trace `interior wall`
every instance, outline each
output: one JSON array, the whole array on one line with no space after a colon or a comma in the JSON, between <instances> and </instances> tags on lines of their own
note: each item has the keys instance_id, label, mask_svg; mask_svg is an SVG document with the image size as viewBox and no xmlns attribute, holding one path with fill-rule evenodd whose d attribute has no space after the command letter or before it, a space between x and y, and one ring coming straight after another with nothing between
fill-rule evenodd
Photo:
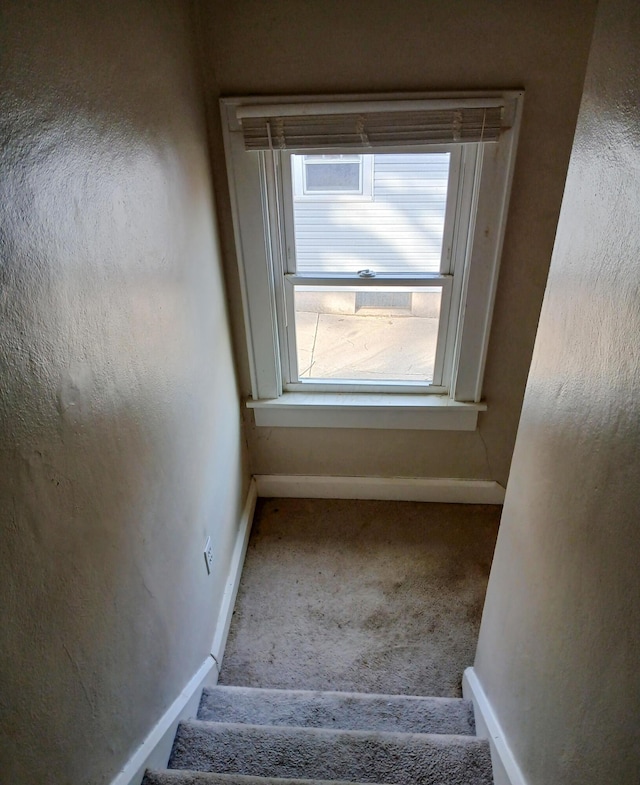
<instances>
[{"instance_id":1,"label":"interior wall","mask_svg":"<svg viewBox=\"0 0 640 785\"><path fill-rule=\"evenodd\" d=\"M252 413L244 412L254 473L451 477L491 479L506 483L550 258L583 81L596 1L573 0L551 3L540 0L497 3L486 0L444 3L427 0L349 0L339 3L245 0L199 0L199 21L214 134L213 151L222 232L242 393L250 395L249 372L216 97L232 95L525 88L524 114L484 384L488 412L481 415L479 431L469 433L381 430L254 428Z\"/></svg>"},{"instance_id":2,"label":"interior wall","mask_svg":"<svg viewBox=\"0 0 640 785\"><path fill-rule=\"evenodd\" d=\"M640 769L640 676L640 587L638 578L640 477L640 308L640 223L640 6L633 0L601 0L554 251L486 601L475 667L529 785L592 785L637 783Z\"/></svg>"},{"instance_id":3,"label":"interior wall","mask_svg":"<svg viewBox=\"0 0 640 785\"><path fill-rule=\"evenodd\" d=\"M94 0L90 2L3 2L0 29L0 213L0 496L2 507L0 590L4 618L0 627L0 768L3 780L17 785L109 782L208 656L248 474L241 449L240 417L214 222L201 85L196 75L188 6L178 0ZM208 534L215 543L214 573L207 578L202 549Z\"/></svg>"}]
</instances>

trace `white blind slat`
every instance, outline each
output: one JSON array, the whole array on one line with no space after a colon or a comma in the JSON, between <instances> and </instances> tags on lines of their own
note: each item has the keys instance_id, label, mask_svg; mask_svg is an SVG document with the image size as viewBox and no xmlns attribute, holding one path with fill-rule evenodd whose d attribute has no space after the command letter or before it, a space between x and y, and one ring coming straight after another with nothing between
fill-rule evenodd
<instances>
[{"instance_id":1,"label":"white blind slat","mask_svg":"<svg viewBox=\"0 0 640 785\"><path fill-rule=\"evenodd\" d=\"M414 102L397 102L405 107L396 106L384 111L355 112L352 104L350 111L310 113L308 104L303 107L304 111L294 115L295 104L284 107L270 106L246 106L238 108L238 119L241 125L246 150L290 150L381 147L395 145L446 144L472 142L496 142L506 127L505 105L503 101L495 105L463 105L414 109L405 106ZM316 105L321 109L326 109L328 105Z\"/></svg>"}]
</instances>

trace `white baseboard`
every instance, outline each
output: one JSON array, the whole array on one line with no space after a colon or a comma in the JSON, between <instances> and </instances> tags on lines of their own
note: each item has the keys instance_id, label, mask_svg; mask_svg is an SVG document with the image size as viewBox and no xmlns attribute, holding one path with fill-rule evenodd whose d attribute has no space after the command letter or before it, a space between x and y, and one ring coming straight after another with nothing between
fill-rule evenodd
<instances>
[{"instance_id":1,"label":"white baseboard","mask_svg":"<svg viewBox=\"0 0 640 785\"><path fill-rule=\"evenodd\" d=\"M223 597L214 635L211 651L219 669L221 665L227 638L235 604L247 548L256 503L258 494L256 481L252 479L249 488L232 555Z\"/></svg>"},{"instance_id":2,"label":"white baseboard","mask_svg":"<svg viewBox=\"0 0 640 785\"><path fill-rule=\"evenodd\" d=\"M181 720L195 716L199 703L201 690L212 673L217 678L214 660L209 656L181 692L152 730L143 743L129 760L118 776L112 781L111 785L139 785L147 768L165 768L168 760L178 724Z\"/></svg>"},{"instance_id":3,"label":"white baseboard","mask_svg":"<svg viewBox=\"0 0 640 785\"><path fill-rule=\"evenodd\" d=\"M473 668L469 667L464 672L462 684L464 698L473 702L474 709L476 732L479 737L488 739L490 744L493 769L494 785L527 785L526 780L508 744L501 726L490 702Z\"/></svg>"},{"instance_id":4,"label":"white baseboard","mask_svg":"<svg viewBox=\"0 0 640 785\"><path fill-rule=\"evenodd\" d=\"M190 680L122 770L111 783L111 785L140 785L147 768L165 768L169 758L175 735L179 721L196 716L203 686L214 685L217 681L230 625L245 557L257 496L256 482L252 479L239 525L222 601L216 624L212 646L212 652Z\"/></svg>"},{"instance_id":5,"label":"white baseboard","mask_svg":"<svg viewBox=\"0 0 640 785\"><path fill-rule=\"evenodd\" d=\"M385 500L483 504L503 504L505 489L496 482L491 481L441 478L361 477L282 475L256 475L257 493L261 497L320 498Z\"/></svg>"}]
</instances>

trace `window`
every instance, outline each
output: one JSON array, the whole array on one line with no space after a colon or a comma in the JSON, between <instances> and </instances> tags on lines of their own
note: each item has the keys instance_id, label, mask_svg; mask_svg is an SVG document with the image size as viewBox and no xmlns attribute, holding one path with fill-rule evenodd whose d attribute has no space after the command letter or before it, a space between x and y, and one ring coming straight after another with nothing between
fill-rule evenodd
<instances>
[{"instance_id":1,"label":"window","mask_svg":"<svg viewBox=\"0 0 640 785\"><path fill-rule=\"evenodd\" d=\"M291 352L284 369L284 389L313 389L321 391L330 379L334 388L339 381L342 389L375 385L443 386L444 362L451 294L451 253L443 250L449 177L458 175L459 157L455 151L420 153L385 153L365 156L373 173L371 197L364 205L353 200L359 193L330 195L320 203L309 203L300 197L295 184L297 171L303 167L318 168L327 158L319 155L281 154L282 167L291 168L294 181L292 210L284 212L282 224L290 235L288 245L296 250L284 269L285 298L291 317L286 319L286 339ZM288 194L288 173L283 175L283 193ZM452 217L456 211L454 206L448 211ZM355 162L357 156L343 156Z\"/></svg>"},{"instance_id":2,"label":"window","mask_svg":"<svg viewBox=\"0 0 640 785\"><path fill-rule=\"evenodd\" d=\"M481 386L521 105L521 92L461 96L337 99L224 99L221 104L252 373L253 401L258 424L337 425L376 427L474 427L481 400ZM308 412L332 412L323 419Z\"/></svg>"}]
</instances>

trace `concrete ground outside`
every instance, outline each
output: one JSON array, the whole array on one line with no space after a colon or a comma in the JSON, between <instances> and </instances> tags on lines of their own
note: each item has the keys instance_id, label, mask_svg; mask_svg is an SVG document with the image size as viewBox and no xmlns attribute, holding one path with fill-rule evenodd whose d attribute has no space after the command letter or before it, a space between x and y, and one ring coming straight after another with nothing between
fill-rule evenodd
<instances>
[{"instance_id":1,"label":"concrete ground outside","mask_svg":"<svg viewBox=\"0 0 640 785\"><path fill-rule=\"evenodd\" d=\"M392 310L362 309L355 313L324 312L320 309L296 311L296 330L299 376L303 378L418 381L431 381L433 377L439 319L435 316L415 316L411 311L400 312Z\"/></svg>"}]
</instances>

